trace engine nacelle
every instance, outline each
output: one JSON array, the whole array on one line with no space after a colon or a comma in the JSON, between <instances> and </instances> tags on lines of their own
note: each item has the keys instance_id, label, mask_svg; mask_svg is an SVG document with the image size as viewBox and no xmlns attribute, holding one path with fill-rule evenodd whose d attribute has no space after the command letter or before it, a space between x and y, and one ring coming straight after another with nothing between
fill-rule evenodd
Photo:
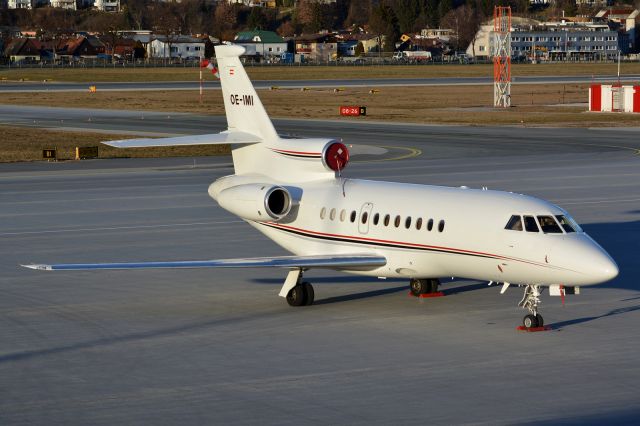
<instances>
[{"instance_id":1,"label":"engine nacelle","mask_svg":"<svg viewBox=\"0 0 640 426\"><path fill-rule=\"evenodd\" d=\"M349 152L346 146L342 142L332 141L323 148L322 157L323 163L325 167L333 171L338 172L344 170L349 160Z\"/></svg>"},{"instance_id":2,"label":"engine nacelle","mask_svg":"<svg viewBox=\"0 0 640 426\"><path fill-rule=\"evenodd\" d=\"M280 186L269 184L241 184L224 189L217 195L216 199L220 206L232 213L244 219L263 222L268 221L277 221L288 215L293 205L293 200L291 195L287 189Z\"/></svg>"}]
</instances>

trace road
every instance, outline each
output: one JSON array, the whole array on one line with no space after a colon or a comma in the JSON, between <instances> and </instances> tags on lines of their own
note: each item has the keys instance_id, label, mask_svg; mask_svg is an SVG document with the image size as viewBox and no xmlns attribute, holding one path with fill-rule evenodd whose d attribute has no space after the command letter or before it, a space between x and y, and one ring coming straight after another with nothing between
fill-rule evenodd
<instances>
[{"instance_id":1,"label":"road","mask_svg":"<svg viewBox=\"0 0 640 426\"><path fill-rule=\"evenodd\" d=\"M255 89L269 89L273 87L288 88L302 88L306 87L323 88L358 87L423 86L476 85L493 83L492 77L469 77L435 78L423 78L330 79L318 80L257 80L253 82ZM98 91L144 91L199 90L198 73L194 71L194 81L166 82L105 82L89 83L45 82L0 82L0 93L19 92L58 92L87 91L90 85L96 85ZM599 76L513 76L513 84L568 84L591 83L610 84L618 81L618 77L614 75ZM640 79L640 75L625 75L620 78L620 82L636 84ZM220 89L219 80L207 80L204 84L204 89Z\"/></svg>"},{"instance_id":2,"label":"road","mask_svg":"<svg viewBox=\"0 0 640 426\"><path fill-rule=\"evenodd\" d=\"M524 313L516 307L522 289L512 288L504 296L484 282L443 279L444 298L419 300L408 297L406 281L378 280L317 271L306 273L316 290L316 305L296 310L277 296L285 272L253 269L237 270L120 271L43 273L18 267L22 263L203 259L279 255L283 250L219 207L206 194L210 182L232 172L229 157L101 160L79 162L0 164L0 378L0 424L276 424L280 425L323 424L635 424L640 413L637 395L640 310L638 255L640 248L640 138L638 129L617 130L455 127L351 122L276 120L279 132L307 136L342 136L356 154L345 173L352 177L509 190L546 198L566 208L616 260L622 273L613 282L584 290L580 296L568 297L564 306L558 298L543 297L542 312L552 331L528 334L515 331ZM58 128L85 126L91 130L176 134L220 131L225 125L220 118L183 115L112 111L71 110L29 107L16 111L1 107L0 122Z\"/></svg>"}]
</instances>

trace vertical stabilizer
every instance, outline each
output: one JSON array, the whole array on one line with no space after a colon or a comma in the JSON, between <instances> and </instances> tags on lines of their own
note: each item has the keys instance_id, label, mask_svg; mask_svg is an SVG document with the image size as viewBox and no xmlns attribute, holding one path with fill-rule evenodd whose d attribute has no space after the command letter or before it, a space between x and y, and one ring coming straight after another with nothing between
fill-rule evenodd
<instances>
[{"instance_id":1,"label":"vertical stabilizer","mask_svg":"<svg viewBox=\"0 0 640 426\"><path fill-rule=\"evenodd\" d=\"M257 136L266 141L278 139L278 135L240 61L238 57L246 51L243 47L235 45L221 45L215 47L226 114L229 130L249 133Z\"/></svg>"}]
</instances>

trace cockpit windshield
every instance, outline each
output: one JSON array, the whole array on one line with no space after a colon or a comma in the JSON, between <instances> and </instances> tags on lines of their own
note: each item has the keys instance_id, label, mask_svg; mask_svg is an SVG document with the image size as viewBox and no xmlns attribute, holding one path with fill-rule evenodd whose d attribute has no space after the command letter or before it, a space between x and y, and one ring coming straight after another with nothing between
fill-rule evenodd
<instances>
[{"instance_id":1,"label":"cockpit windshield","mask_svg":"<svg viewBox=\"0 0 640 426\"><path fill-rule=\"evenodd\" d=\"M582 229L580 227L571 217L562 215L557 215L556 217L558 221L566 233L577 232L582 232Z\"/></svg>"},{"instance_id":2,"label":"cockpit windshield","mask_svg":"<svg viewBox=\"0 0 640 426\"><path fill-rule=\"evenodd\" d=\"M550 215L530 216L512 215L505 226L505 230L524 231L536 233L541 231L546 234L560 234L567 233L582 232L582 230L576 222L568 215Z\"/></svg>"},{"instance_id":3,"label":"cockpit windshield","mask_svg":"<svg viewBox=\"0 0 640 426\"><path fill-rule=\"evenodd\" d=\"M563 233L561 228L556 222L553 216L537 216L538 221L544 233Z\"/></svg>"}]
</instances>

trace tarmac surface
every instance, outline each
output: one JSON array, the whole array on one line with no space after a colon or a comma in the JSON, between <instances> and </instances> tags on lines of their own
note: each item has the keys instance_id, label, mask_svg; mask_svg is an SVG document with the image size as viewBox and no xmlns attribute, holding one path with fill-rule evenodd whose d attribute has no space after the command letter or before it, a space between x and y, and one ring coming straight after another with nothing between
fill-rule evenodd
<instances>
[{"instance_id":1,"label":"tarmac surface","mask_svg":"<svg viewBox=\"0 0 640 426\"><path fill-rule=\"evenodd\" d=\"M546 198L566 208L618 263L621 273L615 280L562 301L544 294L542 312L552 331L525 334L515 330L525 312L516 307L522 289L512 288L504 295L485 282L443 279L444 298L418 300L408 297L406 281L378 280L310 270L305 277L315 285L316 305L292 309L277 295L286 272L260 269L214 270L68 272L48 273L20 268L21 263L204 259L280 255L284 251L217 205L206 193L210 182L232 171L228 157L0 164L0 424L374 424L636 424L640 414L638 354L640 350L640 261L640 131L630 130L487 128L280 120L275 122L278 131L308 136L340 136L358 152L344 174L353 177L510 190ZM142 121L132 112L109 112L89 123L94 129L157 132L163 116L146 113ZM218 131L225 126L220 119L185 115L178 121L165 119L163 132L173 134ZM0 120L10 121L3 108ZM47 109L55 121L56 109Z\"/></svg>"},{"instance_id":2,"label":"tarmac surface","mask_svg":"<svg viewBox=\"0 0 640 426\"><path fill-rule=\"evenodd\" d=\"M405 78L345 79L303 80L253 80L255 89L269 89L273 87L290 88L303 88L307 87L324 88L349 87L379 87L412 86L466 85L493 84L493 79L489 77L463 77L441 78ZM0 82L0 93L7 92L52 92L87 91L90 85L95 85L99 91L136 91L199 90L199 83L194 69L194 81L164 82L112 82L82 83L46 81L38 82ZM625 83L637 83L640 79L640 75L624 75L619 78L615 75L595 76L586 75L584 76L517 76L512 79L512 84L546 84L613 83L619 81ZM203 85L203 89L220 89L219 80L206 80Z\"/></svg>"}]
</instances>

